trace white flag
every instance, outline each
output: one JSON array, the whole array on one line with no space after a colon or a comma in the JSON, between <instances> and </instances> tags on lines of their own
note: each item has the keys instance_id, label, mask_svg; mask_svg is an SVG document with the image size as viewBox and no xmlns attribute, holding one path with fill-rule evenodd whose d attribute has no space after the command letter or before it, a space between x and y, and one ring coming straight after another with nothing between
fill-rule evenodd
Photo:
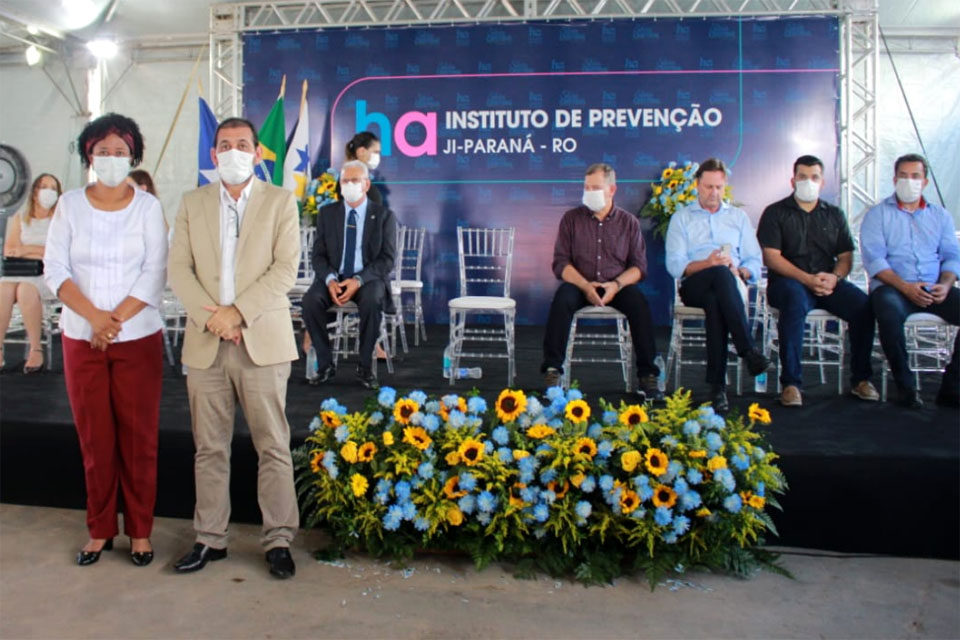
<instances>
[{"instance_id":1,"label":"white flag","mask_svg":"<svg viewBox=\"0 0 960 640\"><path fill-rule=\"evenodd\" d=\"M307 89L307 81L304 79L298 120L290 139L287 144L287 151L283 169L283 187L293 191L298 200L302 200L310 177L309 130L307 103L306 99Z\"/></svg>"}]
</instances>

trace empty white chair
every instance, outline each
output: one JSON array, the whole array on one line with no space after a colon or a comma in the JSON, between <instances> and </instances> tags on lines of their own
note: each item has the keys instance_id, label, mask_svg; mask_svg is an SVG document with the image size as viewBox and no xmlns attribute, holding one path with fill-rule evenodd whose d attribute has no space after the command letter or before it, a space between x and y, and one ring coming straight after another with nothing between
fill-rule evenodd
<instances>
[{"instance_id":1,"label":"empty white chair","mask_svg":"<svg viewBox=\"0 0 960 640\"><path fill-rule=\"evenodd\" d=\"M398 229L397 240L397 254L394 278L391 282L391 292L395 299L400 322L401 337L404 343L404 351L406 352L405 332L403 330L404 314L409 311L413 313L414 329L414 344L418 346L421 336L426 342L426 333L422 302L423 282L421 276L423 248L426 234L426 228L412 228L401 225ZM404 302L404 296L413 296L413 302Z\"/></svg>"},{"instance_id":2,"label":"empty white chair","mask_svg":"<svg viewBox=\"0 0 960 640\"><path fill-rule=\"evenodd\" d=\"M580 309L575 313L571 323L561 381L563 388L568 389L572 378L572 363L617 363L621 365L626 392L631 393L637 390L635 358L631 333L626 316L615 308L607 306L601 307L589 305ZM614 332L602 332L595 330L582 331L578 326L580 320L605 320L614 322ZM575 355L575 347L588 348L592 353L600 349L617 349L617 356Z\"/></svg>"}]
</instances>

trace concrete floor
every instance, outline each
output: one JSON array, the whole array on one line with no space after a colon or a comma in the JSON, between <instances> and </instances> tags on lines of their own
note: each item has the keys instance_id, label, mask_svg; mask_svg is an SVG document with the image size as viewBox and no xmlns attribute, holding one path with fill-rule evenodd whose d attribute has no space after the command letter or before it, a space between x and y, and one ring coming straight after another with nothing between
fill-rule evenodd
<instances>
[{"instance_id":1,"label":"concrete floor","mask_svg":"<svg viewBox=\"0 0 960 640\"><path fill-rule=\"evenodd\" d=\"M405 570L356 555L337 563L317 563L310 554L322 542L318 533L298 536L293 549L299 572L293 580L279 581L269 577L258 543L258 527L234 525L228 558L192 575L174 575L170 565L193 544L190 521L158 518L152 539L158 556L150 567L136 568L128 560L129 542L124 538L94 566L78 567L72 562L77 548L86 541L83 511L2 504L0 508L0 638L478 638L507 637L530 638L957 638L960 634L960 564L948 561L821 555L802 550L786 550L785 565L796 575L796 581L764 573L746 581L706 574L689 574L665 583L651 593L644 581L620 580L613 587L589 588L545 577L532 581L517 580L496 565L478 574L466 559L428 557L417 559Z\"/></svg>"}]
</instances>

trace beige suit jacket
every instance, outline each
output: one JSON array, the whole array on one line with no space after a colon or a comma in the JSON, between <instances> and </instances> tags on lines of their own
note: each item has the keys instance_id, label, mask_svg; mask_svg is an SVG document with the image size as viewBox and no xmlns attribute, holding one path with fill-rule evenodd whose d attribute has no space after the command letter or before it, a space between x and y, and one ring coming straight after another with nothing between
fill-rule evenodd
<instances>
[{"instance_id":1,"label":"beige suit jacket","mask_svg":"<svg viewBox=\"0 0 960 640\"><path fill-rule=\"evenodd\" d=\"M236 256L236 298L233 304L243 317L242 329L243 343L252 361L260 367L298 359L287 294L295 283L301 251L298 212L293 194L289 191L254 178L239 234ZM220 233L220 182L215 182L184 194L176 219L174 236L169 255L168 274L169 283L186 310L188 316L181 359L189 367L206 369L214 362L219 348L220 338L206 329L206 323L212 313L203 308L219 304L219 285L221 258Z\"/></svg>"}]
</instances>

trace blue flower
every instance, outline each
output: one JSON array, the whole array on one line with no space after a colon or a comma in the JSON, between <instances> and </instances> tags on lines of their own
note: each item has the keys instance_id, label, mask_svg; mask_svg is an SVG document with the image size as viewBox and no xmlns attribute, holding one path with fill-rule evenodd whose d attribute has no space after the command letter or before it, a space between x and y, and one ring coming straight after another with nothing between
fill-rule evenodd
<instances>
[{"instance_id":1,"label":"blue flower","mask_svg":"<svg viewBox=\"0 0 960 640\"><path fill-rule=\"evenodd\" d=\"M563 421L560 417L555 417L548 421L547 424L555 429L560 429L563 425Z\"/></svg>"},{"instance_id":2,"label":"blue flower","mask_svg":"<svg viewBox=\"0 0 960 640\"><path fill-rule=\"evenodd\" d=\"M716 451L720 449L723 445L723 441L721 437L715 432L709 432L706 437L706 442L707 448L711 451Z\"/></svg>"},{"instance_id":3,"label":"blue flower","mask_svg":"<svg viewBox=\"0 0 960 640\"><path fill-rule=\"evenodd\" d=\"M646 515L646 510L642 508L638 508L631 514L630 514L632 518L638 520L642 520Z\"/></svg>"},{"instance_id":4,"label":"blue flower","mask_svg":"<svg viewBox=\"0 0 960 640\"><path fill-rule=\"evenodd\" d=\"M322 423L319 416L314 416L310 423L308 427L311 432L317 431L322 425Z\"/></svg>"},{"instance_id":5,"label":"blue flower","mask_svg":"<svg viewBox=\"0 0 960 640\"><path fill-rule=\"evenodd\" d=\"M393 388L388 386L384 386L380 388L378 396L378 404L386 408L392 409L396 399L396 390Z\"/></svg>"},{"instance_id":6,"label":"blue flower","mask_svg":"<svg viewBox=\"0 0 960 640\"><path fill-rule=\"evenodd\" d=\"M394 493L398 500L399 501L405 501L409 499L411 488L409 483L405 480L401 480L396 483L394 487Z\"/></svg>"},{"instance_id":7,"label":"blue flower","mask_svg":"<svg viewBox=\"0 0 960 640\"><path fill-rule=\"evenodd\" d=\"M540 402L537 398L528 397L527 402L527 406L526 413L534 417L540 414L543 410L542 404Z\"/></svg>"},{"instance_id":8,"label":"blue flower","mask_svg":"<svg viewBox=\"0 0 960 640\"><path fill-rule=\"evenodd\" d=\"M609 458L612 453L613 449L612 443L608 440L602 440L597 446L597 454L601 459L605 459Z\"/></svg>"},{"instance_id":9,"label":"blue flower","mask_svg":"<svg viewBox=\"0 0 960 640\"><path fill-rule=\"evenodd\" d=\"M699 507L702 502L701 497L699 493L691 490L680 496L679 501L682 511L688 511Z\"/></svg>"},{"instance_id":10,"label":"blue flower","mask_svg":"<svg viewBox=\"0 0 960 640\"><path fill-rule=\"evenodd\" d=\"M519 482L526 484L532 483L535 478L535 474L531 471L521 471L519 478Z\"/></svg>"},{"instance_id":11,"label":"blue flower","mask_svg":"<svg viewBox=\"0 0 960 640\"><path fill-rule=\"evenodd\" d=\"M414 390L407 396L421 406L425 404L427 400L427 395L423 391L419 390Z\"/></svg>"},{"instance_id":12,"label":"blue flower","mask_svg":"<svg viewBox=\"0 0 960 640\"><path fill-rule=\"evenodd\" d=\"M468 472L464 472L459 475L459 479L458 483L461 490L468 491L468 492L473 491L476 487L476 479L473 475Z\"/></svg>"},{"instance_id":13,"label":"blue flower","mask_svg":"<svg viewBox=\"0 0 960 640\"><path fill-rule=\"evenodd\" d=\"M339 425L335 430L334 435L337 442L341 443L346 441L349 435L348 428L346 425Z\"/></svg>"},{"instance_id":14,"label":"blue flower","mask_svg":"<svg viewBox=\"0 0 960 640\"><path fill-rule=\"evenodd\" d=\"M508 447L501 447L497 450L497 454L501 462L507 464L512 461L512 450Z\"/></svg>"},{"instance_id":15,"label":"blue flower","mask_svg":"<svg viewBox=\"0 0 960 640\"><path fill-rule=\"evenodd\" d=\"M591 493L596 487L596 482L593 476L587 476L583 481L580 486L580 490L585 493Z\"/></svg>"},{"instance_id":16,"label":"blue flower","mask_svg":"<svg viewBox=\"0 0 960 640\"><path fill-rule=\"evenodd\" d=\"M549 504L553 504L556 499L556 493L552 490L547 490L541 491L540 496L541 500Z\"/></svg>"},{"instance_id":17,"label":"blue flower","mask_svg":"<svg viewBox=\"0 0 960 640\"><path fill-rule=\"evenodd\" d=\"M587 431L587 436L595 440L599 439L602 435L602 426L598 423L595 422L590 425Z\"/></svg>"},{"instance_id":18,"label":"blue flower","mask_svg":"<svg viewBox=\"0 0 960 640\"><path fill-rule=\"evenodd\" d=\"M661 482L670 482L683 472L683 464L676 460L672 460L668 465L666 473L661 478Z\"/></svg>"},{"instance_id":19,"label":"blue flower","mask_svg":"<svg viewBox=\"0 0 960 640\"><path fill-rule=\"evenodd\" d=\"M665 543L670 544L675 544L678 540L677 534L673 531L668 531L663 535L663 539Z\"/></svg>"},{"instance_id":20,"label":"blue flower","mask_svg":"<svg viewBox=\"0 0 960 640\"><path fill-rule=\"evenodd\" d=\"M654 489L648 485L637 486L637 493L639 498L642 503L652 498L654 493Z\"/></svg>"},{"instance_id":21,"label":"blue flower","mask_svg":"<svg viewBox=\"0 0 960 640\"><path fill-rule=\"evenodd\" d=\"M527 456L520 459L518 463L518 467L521 471L528 472L533 472L539 465L539 460L534 456Z\"/></svg>"},{"instance_id":22,"label":"blue flower","mask_svg":"<svg viewBox=\"0 0 960 640\"><path fill-rule=\"evenodd\" d=\"M540 475L540 479L541 483L545 485L555 480L556 476L556 470L547 468Z\"/></svg>"},{"instance_id":23,"label":"blue flower","mask_svg":"<svg viewBox=\"0 0 960 640\"><path fill-rule=\"evenodd\" d=\"M564 399L564 392L562 387L558 386L553 386L548 388L546 392L546 398L553 402L559 399Z\"/></svg>"},{"instance_id":24,"label":"blue flower","mask_svg":"<svg viewBox=\"0 0 960 640\"><path fill-rule=\"evenodd\" d=\"M735 479L731 471L726 468L718 469L714 474L714 480L723 486L728 491L732 492L736 487Z\"/></svg>"},{"instance_id":25,"label":"blue flower","mask_svg":"<svg viewBox=\"0 0 960 640\"><path fill-rule=\"evenodd\" d=\"M532 421L531 416L524 413L519 416L517 423L522 429L527 429L532 425Z\"/></svg>"},{"instance_id":26,"label":"blue flower","mask_svg":"<svg viewBox=\"0 0 960 640\"><path fill-rule=\"evenodd\" d=\"M465 514L470 514L474 511L476 504L476 498L471 494L463 496L459 499L458 504L461 511Z\"/></svg>"},{"instance_id":27,"label":"blue flower","mask_svg":"<svg viewBox=\"0 0 960 640\"><path fill-rule=\"evenodd\" d=\"M385 478L381 478L378 482L375 487L375 491L378 493L382 493L389 494L391 490L392 486L391 481Z\"/></svg>"},{"instance_id":28,"label":"blue flower","mask_svg":"<svg viewBox=\"0 0 960 640\"><path fill-rule=\"evenodd\" d=\"M482 525L488 525L491 519L491 514L488 512L480 512L476 517L478 522Z\"/></svg>"},{"instance_id":29,"label":"blue flower","mask_svg":"<svg viewBox=\"0 0 960 640\"><path fill-rule=\"evenodd\" d=\"M433 477L434 473L434 469L433 464L429 461L425 461L419 465L417 473L421 478L425 479L429 479Z\"/></svg>"},{"instance_id":30,"label":"blue flower","mask_svg":"<svg viewBox=\"0 0 960 640\"><path fill-rule=\"evenodd\" d=\"M766 452L760 447L755 447L753 451L753 456L756 460L761 461L765 458Z\"/></svg>"},{"instance_id":31,"label":"blue flower","mask_svg":"<svg viewBox=\"0 0 960 640\"><path fill-rule=\"evenodd\" d=\"M749 459L745 455L741 454L737 454L731 458L731 462L734 467L740 470L746 470L749 466Z\"/></svg>"},{"instance_id":32,"label":"blue flower","mask_svg":"<svg viewBox=\"0 0 960 640\"><path fill-rule=\"evenodd\" d=\"M485 454L492 454L494 450L494 443L490 440L483 441L484 449Z\"/></svg>"},{"instance_id":33,"label":"blue flower","mask_svg":"<svg viewBox=\"0 0 960 640\"><path fill-rule=\"evenodd\" d=\"M728 511L732 513L737 513L741 510L742 506L742 500L738 494L732 494L723 500L723 507Z\"/></svg>"},{"instance_id":34,"label":"blue flower","mask_svg":"<svg viewBox=\"0 0 960 640\"><path fill-rule=\"evenodd\" d=\"M765 495L765 483L761 481L762 482L758 482L756 488L755 492L757 496L764 497Z\"/></svg>"},{"instance_id":35,"label":"blue flower","mask_svg":"<svg viewBox=\"0 0 960 640\"><path fill-rule=\"evenodd\" d=\"M429 520L423 517L419 516L414 519L413 523L415 528L419 531L425 531L429 529L430 525Z\"/></svg>"},{"instance_id":36,"label":"blue flower","mask_svg":"<svg viewBox=\"0 0 960 640\"><path fill-rule=\"evenodd\" d=\"M655 511L654 518L655 523L660 526L667 526L672 521L673 517L671 510L665 507L657 507Z\"/></svg>"},{"instance_id":37,"label":"blue flower","mask_svg":"<svg viewBox=\"0 0 960 640\"><path fill-rule=\"evenodd\" d=\"M467 403L469 413L481 414L487 411L487 403L482 397L474 396L469 399Z\"/></svg>"},{"instance_id":38,"label":"blue flower","mask_svg":"<svg viewBox=\"0 0 960 640\"><path fill-rule=\"evenodd\" d=\"M533 515L537 522L545 522L549 517L549 508L547 504L540 502L533 509Z\"/></svg>"},{"instance_id":39,"label":"blue flower","mask_svg":"<svg viewBox=\"0 0 960 640\"><path fill-rule=\"evenodd\" d=\"M679 495L686 493L689 489L687 482L681 477L674 482L673 487L675 492Z\"/></svg>"},{"instance_id":40,"label":"blue flower","mask_svg":"<svg viewBox=\"0 0 960 640\"><path fill-rule=\"evenodd\" d=\"M589 517L592 511L592 506L590 502L586 501L578 501L575 507L575 511L577 515L581 518L585 519Z\"/></svg>"},{"instance_id":41,"label":"blue flower","mask_svg":"<svg viewBox=\"0 0 960 640\"><path fill-rule=\"evenodd\" d=\"M680 515L675 517L673 521L673 530L677 535L681 535L685 533L689 530L690 526L690 520L685 516Z\"/></svg>"},{"instance_id":42,"label":"blue flower","mask_svg":"<svg viewBox=\"0 0 960 640\"><path fill-rule=\"evenodd\" d=\"M544 444L540 444L535 450L535 453L539 454L540 453L544 452L548 452L552 450L551 446L545 443L542 443Z\"/></svg>"},{"instance_id":43,"label":"blue flower","mask_svg":"<svg viewBox=\"0 0 960 640\"><path fill-rule=\"evenodd\" d=\"M668 435L661 438L661 445L670 448L674 448L678 445L678 441L673 435Z\"/></svg>"},{"instance_id":44,"label":"blue flower","mask_svg":"<svg viewBox=\"0 0 960 640\"><path fill-rule=\"evenodd\" d=\"M332 451L327 450L324 454L322 464L332 479L336 479L339 472L336 463L336 454Z\"/></svg>"},{"instance_id":45,"label":"blue flower","mask_svg":"<svg viewBox=\"0 0 960 640\"><path fill-rule=\"evenodd\" d=\"M509 441L509 432L506 427L501 425L495 428L491 433L491 437L497 444L502 445L506 445Z\"/></svg>"},{"instance_id":46,"label":"blue flower","mask_svg":"<svg viewBox=\"0 0 960 640\"><path fill-rule=\"evenodd\" d=\"M523 501L528 503L532 503L537 500L538 493L538 489L528 486L520 490L520 496Z\"/></svg>"},{"instance_id":47,"label":"blue flower","mask_svg":"<svg viewBox=\"0 0 960 640\"><path fill-rule=\"evenodd\" d=\"M697 485L701 483L703 479L702 474L699 470L693 469L692 468L687 471L686 477L690 485Z\"/></svg>"},{"instance_id":48,"label":"blue flower","mask_svg":"<svg viewBox=\"0 0 960 640\"><path fill-rule=\"evenodd\" d=\"M403 519L403 509L397 504L390 506L386 514L384 515L383 520L384 529L390 531L394 531L398 529Z\"/></svg>"},{"instance_id":49,"label":"blue flower","mask_svg":"<svg viewBox=\"0 0 960 640\"><path fill-rule=\"evenodd\" d=\"M612 476L606 474L601 476L599 480L599 484L600 488L604 491L609 491L613 488L614 480Z\"/></svg>"},{"instance_id":50,"label":"blue flower","mask_svg":"<svg viewBox=\"0 0 960 640\"><path fill-rule=\"evenodd\" d=\"M457 406L458 402L458 397L454 394L446 394L441 399L442 403L449 409Z\"/></svg>"},{"instance_id":51,"label":"blue flower","mask_svg":"<svg viewBox=\"0 0 960 640\"><path fill-rule=\"evenodd\" d=\"M465 415L458 410L450 410L448 421L451 427L455 428L459 428L464 426L465 422Z\"/></svg>"},{"instance_id":52,"label":"blue flower","mask_svg":"<svg viewBox=\"0 0 960 640\"><path fill-rule=\"evenodd\" d=\"M710 406L705 406L700 408L698 412L700 416L705 418L709 418L715 415L714 409Z\"/></svg>"},{"instance_id":53,"label":"blue flower","mask_svg":"<svg viewBox=\"0 0 960 640\"><path fill-rule=\"evenodd\" d=\"M689 420L684 423L683 428L683 434L690 436L695 436L699 434L701 427L697 421Z\"/></svg>"},{"instance_id":54,"label":"blue flower","mask_svg":"<svg viewBox=\"0 0 960 640\"><path fill-rule=\"evenodd\" d=\"M614 512L618 514L620 513L620 500L623 489L620 487L616 487L613 491L608 491L605 495L605 499L609 505L613 508Z\"/></svg>"},{"instance_id":55,"label":"blue flower","mask_svg":"<svg viewBox=\"0 0 960 640\"><path fill-rule=\"evenodd\" d=\"M649 477L643 474L639 474L633 478L633 483L636 488L641 488L645 486L649 486L650 481Z\"/></svg>"},{"instance_id":56,"label":"blue flower","mask_svg":"<svg viewBox=\"0 0 960 640\"><path fill-rule=\"evenodd\" d=\"M384 419L383 413L379 411L375 411L370 415L369 420L370 425L373 426L379 425Z\"/></svg>"},{"instance_id":57,"label":"blue flower","mask_svg":"<svg viewBox=\"0 0 960 640\"><path fill-rule=\"evenodd\" d=\"M418 426L421 426L424 418L425 417L423 413L418 410L411 415L409 419L411 424Z\"/></svg>"},{"instance_id":58,"label":"blue flower","mask_svg":"<svg viewBox=\"0 0 960 640\"><path fill-rule=\"evenodd\" d=\"M602 416L602 420L603 424L609 426L616 423L618 420L618 416L617 412L608 410L604 412Z\"/></svg>"},{"instance_id":59,"label":"blue flower","mask_svg":"<svg viewBox=\"0 0 960 640\"><path fill-rule=\"evenodd\" d=\"M477 506L480 511L485 512L493 511L497 505L497 499L490 491L482 491L477 497Z\"/></svg>"},{"instance_id":60,"label":"blue flower","mask_svg":"<svg viewBox=\"0 0 960 640\"><path fill-rule=\"evenodd\" d=\"M710 418L710 426L714 429L720 430L724 429L726 425L725 420L723 417L717 414Z\"/></svg>"},{"instance_id":61,"label":"blue flower","mask_svg":"<svg viewBox=\"0 0 960 640\"><path fill-rule=\"evenodd\" d=\"M434 414L430 413L425 416L422 420L422 425L427 432L431 433L435 432L439 428L440 424L440 420L438 416Z\"/></svg>"},{"instance_id":62,"label":"blue flower","mask_svg":"<svg viewBox=\"0 0 960 640\"><path fill-rule=\"evenodd\" d=\"M413 502L407 501L400 505L402 509L403 515L403 519L409 521L413 520L417 514L416 507Z\"/></svg>"},{"instance_id":63,"label":"blue flower","mask_svg":"<svg viewBox=\"0 0 960 640\"><path fill-rule=\"evenodd\" d=\"M335 398L328 398L323 400L321 404L321 411L336 411L339 405Z\"/></svg>"},{"instance_id":64,"label":"blue flower","mask_svg":"<svg viewBox=\"0 0 960 640\"><path fill-rule=\"evenodd\" d=\"M424 405L423 410L428 413L438 413L440 409L440 402L436 400L430 400Z\"/></svg>"},{"instance_id":65,"label":"blue flower","mask_svg":"<svg viewBox=\"0 0 960 640\"><path fill-rule=\"evenodd\" d=\"M569 403L569 401L578 400L583 398L582 392L578 389L570 389L567 393L567 399Z\"/></svg>"},{"instance_id":66,"label":"blue flower","mask_svg":"<svg viewBox=\"0 0 960 640\"><path fill-rule=\"evenodd\" d=\"M414 476L411 481L411 485L414 490L417 490L423 487L424 482L422 478L418 476Z\"/></svg>"}]
</instances>

